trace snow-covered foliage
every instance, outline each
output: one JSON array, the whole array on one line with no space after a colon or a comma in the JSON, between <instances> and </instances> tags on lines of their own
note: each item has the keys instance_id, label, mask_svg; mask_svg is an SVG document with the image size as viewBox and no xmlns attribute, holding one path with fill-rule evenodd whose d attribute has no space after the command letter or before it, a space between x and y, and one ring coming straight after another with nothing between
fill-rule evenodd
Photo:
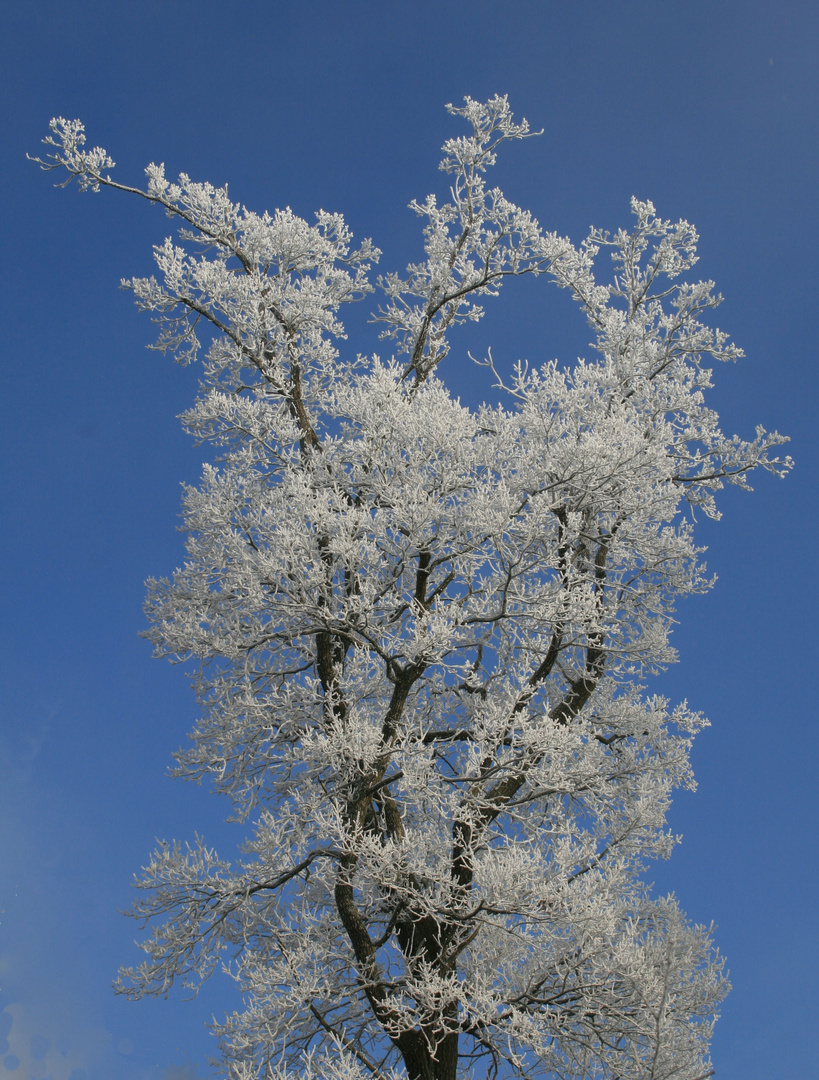
<instances>
[{"instance_id":1,"label":"snow-covered foliage","mask_svg":"<svg viewBox=\"0 0 819 1080\"><path fill-rule=\"evenodd\" d=\"M217 968L234 976L245 1006L218 1025L227 1069L233 1077L447 1080L468 1076L640 1080L695 1080L710 1075L708 1037L727 983L707 929L688 924L672 898L651 899L640 877L646 861L672 850L664 819L672 789L693 784L687 754L702 717L644 692L645 677L675 660L668 636L675 601L708 588L692 533L693 507L715 517L714 492L759 467L781 474L790 462L770 455L782 438L759 429L751 442L724 436L705 400L712 360L735 360L742 352L701 318L720 302L711 282L689 283L681 277L695 263L696 230L658 218L651 203L632 200L632 231L593 232L580 247L549 232L484 180L501 143L529 135L500 97L450 109L472 132L446 142L441 167L451 179L451 199L411 204L424 221L425 260L370 284L379 251L367 240L357 249L341 216L321 212L311 225L288 210L255 215L219 189L149 166L145 190L115 183L106 151L85 151L82 124L55 119L45 168L65 168L85 189L114 188L138 193L181 221L181 236L154 249L159 276L125 283L162 325L156 347L193 362L207 330L201 396L182 420L194 438L215 448L214 461L183 498L189 558L173 577L149 582L149 635L159 655L196 660L201 718L175 771L227 793L250 832L239 861L226 863L203 843L162 845L145 869L133 914L152 923L143 966L124 972L120 987L131 996L166 993L175 980L194 988ZM595 356L566 369L553 363L496 374L503 403L470 410L454 399L439 375L453 326L481 315L480 301L522 273L540 275L571 291L594 333ZM378 288L385 296L375 316L398 351L392 359L347 354L340 310ZM598 282L594 262L604 249L614 258L611 282Z\"/></svg>"}]
</instances>

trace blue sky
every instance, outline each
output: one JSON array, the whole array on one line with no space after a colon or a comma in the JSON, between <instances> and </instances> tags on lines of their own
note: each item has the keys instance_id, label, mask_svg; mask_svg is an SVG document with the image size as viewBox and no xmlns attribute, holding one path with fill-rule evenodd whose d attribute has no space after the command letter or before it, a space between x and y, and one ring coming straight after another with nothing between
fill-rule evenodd
<instances>
[{"instance_id":1,"label":"blue sky","mask_svg":"<svg viewBox=\"0 0 819 1080\"><path fill-rule=\"evenodd\" d=\"M723 521L700 528L718 587L682 606L676 638L681 662L655 685L712 718L694 753L699 792L677 798L670 821L685 842L652 876L699 922L715 921L734 981L712 1049L720 1080L806 1077L819 1057L817 1024L816 588L817 214L819 5L788 0L405 3L147 1L131 4L30 0L3 6L0 65L3 238L2 611L0 674L0 1080L189 1080L207 1076L212 1043L203 1022L235 1005L229 984L213 982L196 1001L127 1003L109 991L119 963L134 961L136 927L116 912L129 904L130 880L158 837L191 838L195 830L226 849L235 841L222 804L204 789L170 782L165 770L197 714L182 670L155 661L141 639L143 581L180 563L179 482L196 480L202 459L174 419L193 399L197 374L144 349L153 329L117 287L121 277L150 272L150 250L169 225L158 213L107 191L94 197L58 190L23 157L36 152L50 116L79 117L116 160L119 180L137 179L150 160L222 184L252 209L337 210L385 251L381 268L400 269L421 252L417 223L405 204L442 188L437 149L457 128L443 104L502 92L543 136L508 148L496 179L511 199L531 209L545 227L581 240L591 224L613 229L628 222L628 197L650 198L664 217L686 217L701 231L699 274L714 279L726 298L718 321L748 353L739 366L719 369L712 399L727 428L748 437L757 422L790 434L797 469L784 483L760 476L754 494L726 493ZM496 362L570 360L587 349L588 332L566 297L530 280L507 286L478 329L456 338L444 377L471 403L484 391L465 353L491 344ZM351 322L351 350L378 348L363 314Z\"/></svg>"}]
</instances>

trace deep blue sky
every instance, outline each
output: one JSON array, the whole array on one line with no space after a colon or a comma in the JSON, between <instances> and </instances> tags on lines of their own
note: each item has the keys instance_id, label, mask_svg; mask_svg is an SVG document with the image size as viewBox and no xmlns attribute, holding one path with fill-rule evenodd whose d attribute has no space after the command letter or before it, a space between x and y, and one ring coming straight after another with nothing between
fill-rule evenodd
<instances>
[{"instance_id":1,"label":"deep blue sky","mask_svg":"<svg viewBox=\"0 0 819 1080\"><path fill-rule=\"evenodd\" d=\"M95 197L57 190L23 156L36 151L51 115L78 116L118 163L118 179L137 179L151 159L221 185L253 209L341 210L355 231L383 247L382 269L401 268L420 253L418 226L406 203L442 187L438 146L458 129L443 104L502 92L543 137L510 147L496 176L509 197L533 211L545 227L581 240L591 223L612 229L628 222L628 197L651 198L663 216L691 220L701 232L700 275L715 279L726 299L718 321L748 353L746 361L718 371L713 400L727 428L749 436L757 422L790 433L797 469L785 483L761 476L754 494L726 493L723 522L700 529L719 582L713 594L684 604L676 637L682 661L657 684L712 718L694 753L700 791L677 798L670 822L685 842L653 876L699 922L715 921L734 981L712 1049L720 1080L804 1079L817 1061L816 569L817 111L819 104L819 7L814 0L654 0L650 2L235 2L148 0L132 3L8 1L0 25L3 221L2 626L0 722L0 1009L0 1077L39 1080L191 1080L208 1075L204 1020L234 1006L229 985L213 983L197 1001L127 1003L109 991L118 963L135 961L135 927L116 912L129 904L130 880L159 836L233 842L216 797L165 777L170 756L196 718L183 671L153 660L140 638L143 581L180 563L179 482L196 480L201 459L174 419L194 398L196 374L144 349L154 329L117 287L121 277L150 271L150 249L170 224L155 211L107 191ZM491 345L496 361L571 359L585 350L588 332L565 296L529 281L508 285L479 328L456 339L444 376L470 402L483 391L465 351ZM351 350L378 348L362 316L351 329Z\"/></svg>"}]
</instances>

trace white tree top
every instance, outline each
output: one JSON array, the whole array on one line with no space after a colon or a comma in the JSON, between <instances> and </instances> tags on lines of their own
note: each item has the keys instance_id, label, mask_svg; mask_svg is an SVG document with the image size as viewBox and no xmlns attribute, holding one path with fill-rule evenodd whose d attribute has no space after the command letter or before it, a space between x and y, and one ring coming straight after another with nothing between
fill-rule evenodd
<instances>
[{"instance_id":1,"label":"white tree top","mask_svg":"<svg viewBox=\"0 0 819 1080\"><path fill-rule=\"evenodd\" d=\"M445 1079L476 1076L701 1080L710 1074L707 1039L727 982L707 930L687 924L673 899L650 899L640 875L648 859L668 855L675 841L664 826L671 790L692 782L687 753L703 718L644 693L643 680L675 659L668 634L676 600L708 588L692 529L693 508L716 517L715 492L760 468L782 474L791 462L771 455L784 438L759 429L751 442L723 435L705 400L713 360L736 360L742 352L702 320L721 300L710 283L682 279L696 261L696 230L658 218L651 203L632 200L633 227L611 235L594 229L580 248L549 232L484 180L502 143L530 134L500 97L450 110L472 133L446 142L441 167L451 179L450 201L411 204L424 223L425 259L375 282L385 296L377 315L399 356L386 360L347 353L340 307L373 291L369 272L381 253L367 240L357 249L341 216L320 212L310 225L288 210L256 215L217 189L149 165L145 190L116 183L105 150L86 151L81 123L53 120L46 168L64 168L85 189L116 188L161 205L180 225L180 238L154 248L159 277L124 283L161 324L156 346L187 364L204 354L202 393L182 422L217 457L183 499L189 558L170 580L151 580L147 608L157 654L196 661L201 718L176 774L209 781L252 826L241 860L229 865L203 843L162 845L146 868L133 914L154 923L143 966L124 973L121 989L132 996L166 993L175 979L194 989L222 963L238 982L245 1006L217 1027L232 1076ZM440 376L454 326L480 317L482 300L522 274L541 275L572 292L594 333L594 356L568 369L549 363L495 373L503 402L472 411L453 399ZM614 276L599 284L594 261L608 250Z\"/></svg>"}]
</instances>

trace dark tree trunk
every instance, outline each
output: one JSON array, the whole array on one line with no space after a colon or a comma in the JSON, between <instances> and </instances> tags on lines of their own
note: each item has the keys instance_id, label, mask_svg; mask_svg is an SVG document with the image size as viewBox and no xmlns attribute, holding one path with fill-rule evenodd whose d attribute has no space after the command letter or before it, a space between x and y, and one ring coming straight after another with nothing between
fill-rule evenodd
<instances>
[{"instance_id":1,"label":"dark tree trunk","mask_svg":"<svg viewBox=\"0 0 819 1080\"><path fill-rule=\"evenodd\" d=\"M431 1054L426 1040L420 1032L413 1032L411 1036L402 1036L399 1047L403 1058L409 1080L456 1080L457 1072L459 1039L458 1032L453 1032L447 1035L438 1043L435 1058Z\"/></svg>"}]
</instances>

